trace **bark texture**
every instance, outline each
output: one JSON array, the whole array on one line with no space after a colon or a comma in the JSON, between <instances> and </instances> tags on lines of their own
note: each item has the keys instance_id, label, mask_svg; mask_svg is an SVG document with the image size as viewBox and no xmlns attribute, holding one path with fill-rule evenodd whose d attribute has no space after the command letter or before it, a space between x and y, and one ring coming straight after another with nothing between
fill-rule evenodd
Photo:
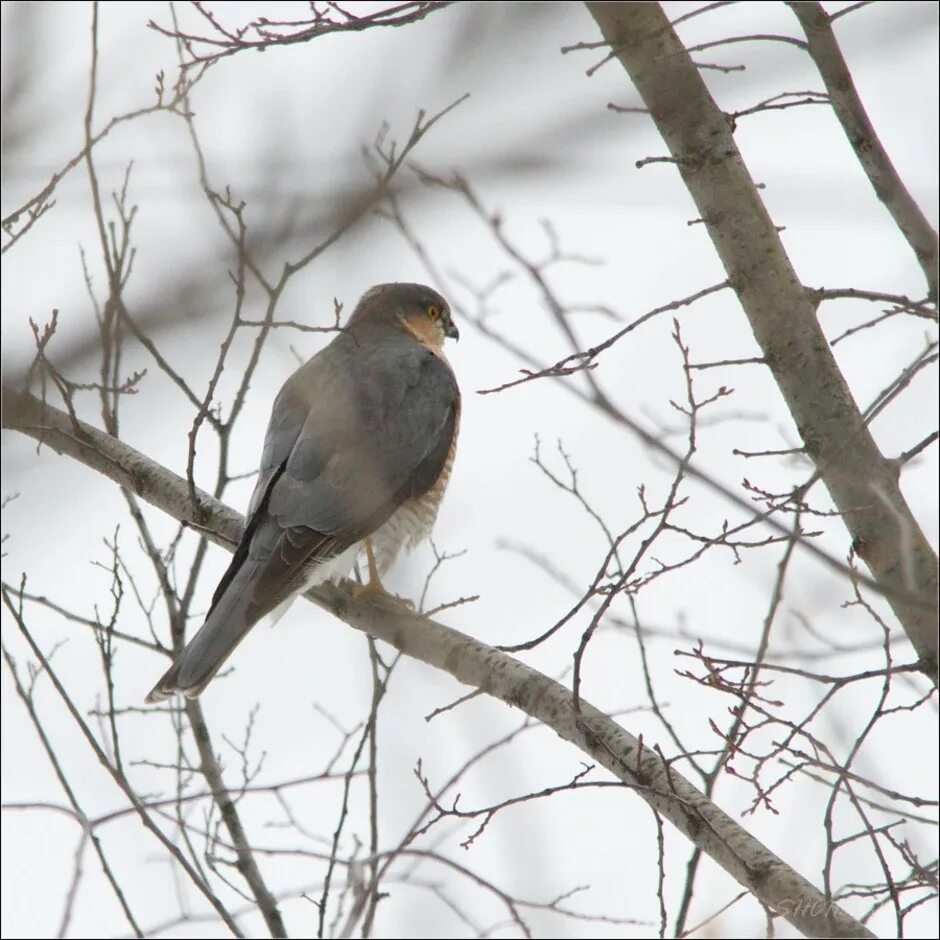
<instances>
[{"instance_id":1,"label":"bark texture","mask_svg":"<svg viewBox=\"0 0 940 940\"><path fill-rule=\"evenodd\" d=\"M866 563L921 659L923 671L937 681L938 648L937 633L938 559L900 491L897 465L880 452L847 385L818 321L814 304L796 274L735 143L729 121L712 98L696 66L657 2L587 3L607 42L630 76L658 128L695 203L795 423L802 440L849 531L857 555Z\"/></svg>"}]
</instances>

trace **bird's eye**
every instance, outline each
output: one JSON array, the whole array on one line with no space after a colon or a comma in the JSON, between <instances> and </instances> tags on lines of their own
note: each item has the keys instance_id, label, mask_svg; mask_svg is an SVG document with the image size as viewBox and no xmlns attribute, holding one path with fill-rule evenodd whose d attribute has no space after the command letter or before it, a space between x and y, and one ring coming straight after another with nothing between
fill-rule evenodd
<instances>
[{"instance_id":1,"label":"bird's eye","mask_svg":"<svg viewBox=\"0 0 940 940\"><path fill-rule=\"evenodd\" d=\"M432 305L427 308L427 314L429 318L433 321L437 321L440 317L440 311L438 307L434 305Z\"/></svg>"}]
</instances>

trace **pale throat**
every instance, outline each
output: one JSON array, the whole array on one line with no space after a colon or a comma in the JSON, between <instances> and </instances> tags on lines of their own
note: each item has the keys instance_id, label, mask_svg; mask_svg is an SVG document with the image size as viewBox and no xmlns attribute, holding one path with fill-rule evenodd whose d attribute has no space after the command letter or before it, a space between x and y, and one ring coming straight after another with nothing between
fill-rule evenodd
<instances>
[{"instance_id":1,"label":"pale throat","mask_svg":"<svg viewBox=\"0 0 940 940\"><path fill-rule=\"evenodd\" d=\"M437 355L441 356L444 337L443 330L425 314L419 313L398 316L398 318L405 330L421 344Z\"/></svg>"}]
</instances>

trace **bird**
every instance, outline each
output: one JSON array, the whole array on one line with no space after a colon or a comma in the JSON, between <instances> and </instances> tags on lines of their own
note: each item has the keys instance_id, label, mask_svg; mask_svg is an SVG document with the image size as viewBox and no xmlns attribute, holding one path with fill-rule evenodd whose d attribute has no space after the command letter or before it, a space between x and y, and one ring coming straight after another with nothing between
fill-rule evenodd
<instances>
[{"instance_id":1,"label":"bird","mask_svg":"<svg viewBox=\"0 0 940 940\"><path fill-rule=\"evenodd\" d=\"M417 283L384 283L367 290L335 338L288 378L276 397L265 436L257 483L250 501L244 533L217 588L205 621L146 698L151 705L178 694L191 698L199 696L254 624L311 586L347 576L363 548L370 578L358 591L384 591L380 578L402 548L413 547L430 533L453 467L460 422L461 398L455 374L443 351L444 338L460 338L448 303L437 291Z\"/></svg>"}]
</instances>

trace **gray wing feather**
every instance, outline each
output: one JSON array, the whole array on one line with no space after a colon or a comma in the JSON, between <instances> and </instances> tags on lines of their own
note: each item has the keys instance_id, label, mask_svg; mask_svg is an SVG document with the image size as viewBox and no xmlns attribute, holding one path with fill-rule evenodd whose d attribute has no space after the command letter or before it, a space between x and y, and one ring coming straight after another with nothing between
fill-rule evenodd
<instances>
[{"instance_id":1,"label":"gray wing feather","mask_svg":"<svg viewBox=\"0 0 940 940\"><path fill-rule=\"evenodd\" d=\"M330 383L331 400L327 419L319 409L311 410L280 476L272 485L268 510L282 525L307 527L341 540L348 536L363 537L383 523L399 505L415 471L439 446L443 435L452 434L458 391L451 368L429 351L403 336L394 335L373 350L361 349L346 361L347 368Z\"/></svg>"},{"instance_id":2,"label":"gray wing feather","mask_svg":"<svg viewBox=\"0 0 940 940\"><path fill-rule=\"evenodd\" d=\"M295 372L284 385L275 400L265 437L258 479L249 504L248 518L254 514L268 490L274 476L287 460L295 446L312 407L327 396L330 379L329 355L325 355L332 347L328 346Z\"/></svg>"}]
</instances>

